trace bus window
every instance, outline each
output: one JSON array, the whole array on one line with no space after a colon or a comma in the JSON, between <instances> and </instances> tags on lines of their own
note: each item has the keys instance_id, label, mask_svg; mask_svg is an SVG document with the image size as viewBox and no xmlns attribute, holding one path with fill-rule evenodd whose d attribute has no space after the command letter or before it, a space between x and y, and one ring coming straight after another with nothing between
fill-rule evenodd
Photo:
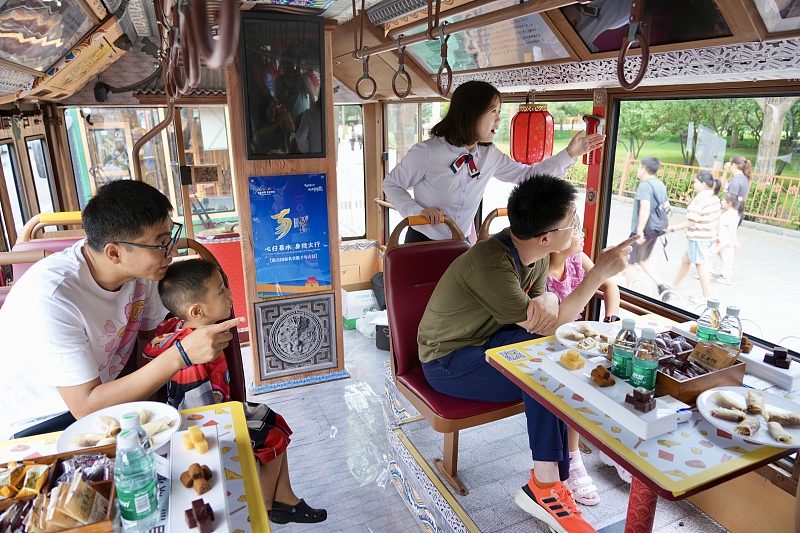
<instances>
[{"instance_id":1,"label":"bus window","mask_svg":"<svg viewBox=\"0 0 800 533\"><path fill-rule=\"evenodd\" d=\"M363 140L363 120L362 107L358 105L335 105L337 140L337 176L339 231L341 239L354 238L363 238L366 234L366 204Z\"/></svg>"},{"instance_id":2,"label":"bus window","mask_svg":"<svg viewBox=\"0 0 800 533\"><path fill-rule=\"evenodd\" d=\"M420 105L416 103L403 103L399 104L385 104L386 115L385 122L386 126L388 159L385 168L387 174L399 163L412 146L423 139L420 129ZM388 209L388 236L402 219L398 212L393 209ZM426 123L428 131L433 124Z\"/></svg>"},{"instance_id":3,"label":"bus window","mask_svg":"<svg viewBox=\"0 0 800 533\"><path fill-rule=\"evenodd\" d=\"M618 277L618 284L632 293L696 314L702 313L708 297L719 299L723 313L728 304L740 307L745 333L778 344L787 336L796 334L796 295L791 290L800 251L800 194L800 158L798 154L798 134L800 130L800 96L779 97L620 101L617 134L610 156L613 168L606 236L606 244L614 244L643 228L643 236L627 271ZM656 219L651 208L645 221L640 203L659 204L663 194L671 204L668 233L660 237L650 218ZM713 185L721 186L715 195Z\"/></svg>"},{"instance_id":4,"label":"bus window","mask_svg":"<svg viewBox=\"0 0 800 533\"><path fill-rule=\"evenodd\" d=\"M215 165L218 169L219 180L215 182L191 185L189 189L192 196L192 209L194 215L207 215L215 213L227 213L232 217L236 217L232 182L231 165L229 155L225 107L208 107L181 108L181 126L183 130L183 144L187 165ZM215 221L223 221L215 217Z\"/></svg>"},{"instance_id":5,"label":"bus window","mask_svg":"<svg viewBox=\"0 0 800 533\"><path fill-rule=\"evenodd\" d=\"M4 179L4 183L11 210L11 215L16 234L19 235L27 218L24 205L16 156L13 144L10 143L0 144L0 164L2 164L2 168ZM8 213L3 212L3 219L6 224L12 223L8 217Z\"/></svg>"},{"instance_id":6,"label":"bus window","mask_svg":"<svg viewBox=\"0 0 800 533\"><path fill-rule=\"evenodd\" d=\"M564 149L573 136L584 129L583 114L590 114L592 110L592 101L582 101L580 102L548 102L547 107L554 120L554 128L553 155ZM508 196L515 185L497 180L490 180L485 190L479 218L481 220L495 208L506 207ZM520 102L503 103L501 110L501 125L493 143L504 153L510 155L510 124L519 109ZM580 160L567 171L565 178L579 188L579 213L583 212L581 205L585 192L584 188L586 181L586 166L581 164ZM498 219L492 223L491 233L495 233L508 225L507 219Z\"/></svg>"},{"instance_id":7,"label":"bus window","mask_svg":"<svg viewBox=\"0 0 800 533\"><path fill-rule=\"evenodd\" d=\"M49 162L46 152L46 147L44 139L39 138L27 140L26 142L33 180L40 213L51 213L58 210ZM45 230L55 230L56 226Z\"/></svg>"},{"instance_id":8,"label":"bus window","mask_svg":"<svg viewBox=\"0 0 800 533\"><path fill-rule=\"evenodd\" d=\"M71 152L74 173L81 209L85 206L98 187L110 181L118 179L130 179L134 176L131 164L134 144L164 118L166 112L165 108L115 108L111 107L93 108L65 108L65 120ZM170 124L166 129L143 146L140 156L142 179L166 195L177 209L181 209L182 203L176 168L173 173L168 164L172 159L171 149L174 144L174 128Z\"/></svg>"}]
</instances>

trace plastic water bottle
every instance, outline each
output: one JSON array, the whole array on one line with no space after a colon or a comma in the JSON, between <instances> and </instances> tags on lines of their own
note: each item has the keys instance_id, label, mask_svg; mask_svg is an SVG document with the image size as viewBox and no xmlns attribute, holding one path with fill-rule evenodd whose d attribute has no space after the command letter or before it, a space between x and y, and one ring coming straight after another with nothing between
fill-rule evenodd
<instances>
[{"instance_id":1,"label":"plastic water bottle","mask_svg":"<svg viewBox=\"0 0 800 533\"><path fill-rule=\"evenodd\" d=\"M632 360L638 340L637 336L634 330L636 322L632 319L624 319L622 322L622 329L618 334L612 348L612 360L611 373L623 379L630 379L632 370Z\"/></svg>"},{"instance_id":2,"label":"plastic water bottle","mask_svg":"<svg viewBox=\"0 0 800 533\"><path fill-rule=\"evenodd\" d=\"M140 442L138 432L130 430L124 430L117 437L117 452L114 475L116 494L119 505L123 531L130 533L144 533L154 526L158 518L157 477L153 452L143 448Z\"/></svg>"},{"instance_id":3,"label":"plastic water bottle","mask_svg":"<svg viewBox=\"0 0 800 533\"><path fill-rule=\"evenodd\" d=\"M138 434L140 442L145 450L152 450L152 441L145 431L141 426L140 417L138 413L134 412L128 412L130 413L123 414L120 419L120 427L122 431L129 430L134 431Z\"/></svg>"},{"instance_id":4,"label":"plastic water bottle","mask_svg":"<svg viewBox=\"0 0 800 533\"><path fill-rule=\"evenodd\" d=\"M740 308L733 306L728 306L726 310L726 314L720 323L716 336L716 340L723 344L737 348L741 347L742 327L739 317Z\"/></svg>"},{"instance_id":5,"label":"plastic water bottle","mask_svg":"<svg viewBox=\"0 0 800 533\"><path fill-rule=\"evenodd\" d=\"M708 299L706 308L697 320L697 336L699 340L707 342L715 339L720 321L719 307L720 303L718 299Z\"/></svg>"},{"instance_id":6,"label":"plastic water bottle","mask_svg":"<svg viewBox=\"0 0 800 533\"><path fill-rule=\"evenodd\" d=\"M651 328L643 328L641 337L638 341L634 358L632 361L632 371L630 380L630 384L636 387L640 387L650 390L654 390L657 370L660 353L657 345L655 342L655 330Z\"/></svg>"}]
</instances>

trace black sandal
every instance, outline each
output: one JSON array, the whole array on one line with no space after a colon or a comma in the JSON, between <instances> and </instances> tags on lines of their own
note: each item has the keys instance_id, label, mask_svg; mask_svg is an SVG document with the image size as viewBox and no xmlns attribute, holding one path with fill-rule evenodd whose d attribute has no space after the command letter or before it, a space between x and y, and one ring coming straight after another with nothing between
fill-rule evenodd
<instances>
[{"instance_id":1,"label":"black sandal","mask_svg":"<svg viewBox=\"0 0 800 533\"><path fill-rule=\"evenodd\" d=\"M317 523L327 520L327 513L325 509L315 509L310 507L302 498L299 503L293 506L274 501L271 508L268 512L268 516L270 521L277 524L284 524L292 522L299 523Z\"/></svg>"}]
</instances>

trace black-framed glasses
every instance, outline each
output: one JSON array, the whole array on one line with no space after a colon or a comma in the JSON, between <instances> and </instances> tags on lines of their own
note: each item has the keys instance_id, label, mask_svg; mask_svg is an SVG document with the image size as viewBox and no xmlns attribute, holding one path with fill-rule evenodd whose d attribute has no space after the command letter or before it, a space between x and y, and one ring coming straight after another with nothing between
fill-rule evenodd
<instances>
[{"instance_id":1,"label":"black-framed glasses","mask_svg":"<svg viewBox=\"0 0 800 533\"><path fill-rule=\"evenodd\" d=\"M120 241L116 241L113 243L147 249L163 250L165 254L165 258L169 256L180 238L183 226L181 223L174 223L172 231L173 231L173 235L169 242L165 245L148 245L136 243Z\"/></svg>"},{"instance_id":2,"label":"black-framed glasses","mask_svg":"<svg viewBox=\"0 0 800 533\"><path fill-rule=\"evenodd\" d=\"M565 230L573 230L573 236L577 236L583 234L584 230L580 224L580 220L576 212L573 218L573 224L569 226L565 227L557 228L545 231L533 236L537 238L547 233L555 232Z\"/></svg>"}]
</instances>

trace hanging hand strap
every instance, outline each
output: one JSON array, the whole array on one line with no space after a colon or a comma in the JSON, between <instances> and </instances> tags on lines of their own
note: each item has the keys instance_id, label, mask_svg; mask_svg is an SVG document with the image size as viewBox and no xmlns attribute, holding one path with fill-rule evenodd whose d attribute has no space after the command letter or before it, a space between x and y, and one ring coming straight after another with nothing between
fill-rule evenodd
<instances>
[{"instance_id":1,"label":"hanging hand strap","mask_svg":"<svg viewBox=\"0 0 800 533\"><path fill-rule=\"evenodd\" d=\"M448 22L443 22L439 29L440 53L442 61L437 73L437 90L441 96L446 96L450 91L452 84L452 70L448 62L447 55L447 42L449 39L449 35L445 35L444 30ZM444 71L447 75L446 80L446 84L443 83L442 74Z\"/></svg>"},{"instance_id":2,"label":"hanging hand strap","mask_svg":"<svg viewBox=\"0 0 800 533\"><path fill-rule=\"evenodd\" d=\"M632 0L630 13L628 33L623 39L622 46L618 58L617 70L618 80L622 88L628 90L632 90L639 86L645 75L649 64L649 45L642 31L643 0ZM635 78L629 83L625 77L625 58L627 53L635 42L639 43L642 52L640 68Z\"/></svg>"},{"instance_id":3,"label":"hanging hand strap","mask_svg":"<svg viewBox=\"0 0 800 533\"><path fill-rule=\"evenodd\" d=\"M401 40L403 36L402 34L398 36L397 42L397 46L399 58L398 65L398 69L395 73L392 79L392 88L394 93L398 98L402 99L406 97L410 94L412 85L411 78L408 72L406 72L404 67L405 59L405 46L401 46ZM401 94L398 90L396 84L397 79L402 76L405 77L407 84L406 90Z\"/></svg>"},{"instance_id":4,"label":"hanging hand strap","mask_svg":"<svg viewBox=\"0 0 800 533\"><path fill-rule=\"evenodd\" d=\"M363 74L356 84L356 91L359 97L364 100L369 100L374 96L377 90L377 84L375 80L370 77L368 66L370 56L365 55L366 47L364 47L361 52L361 56L363 68ZM366 81L371 82L372 86L372 91L367 95L362 94L360 85Z\"/></svg>"}]
</instances>

